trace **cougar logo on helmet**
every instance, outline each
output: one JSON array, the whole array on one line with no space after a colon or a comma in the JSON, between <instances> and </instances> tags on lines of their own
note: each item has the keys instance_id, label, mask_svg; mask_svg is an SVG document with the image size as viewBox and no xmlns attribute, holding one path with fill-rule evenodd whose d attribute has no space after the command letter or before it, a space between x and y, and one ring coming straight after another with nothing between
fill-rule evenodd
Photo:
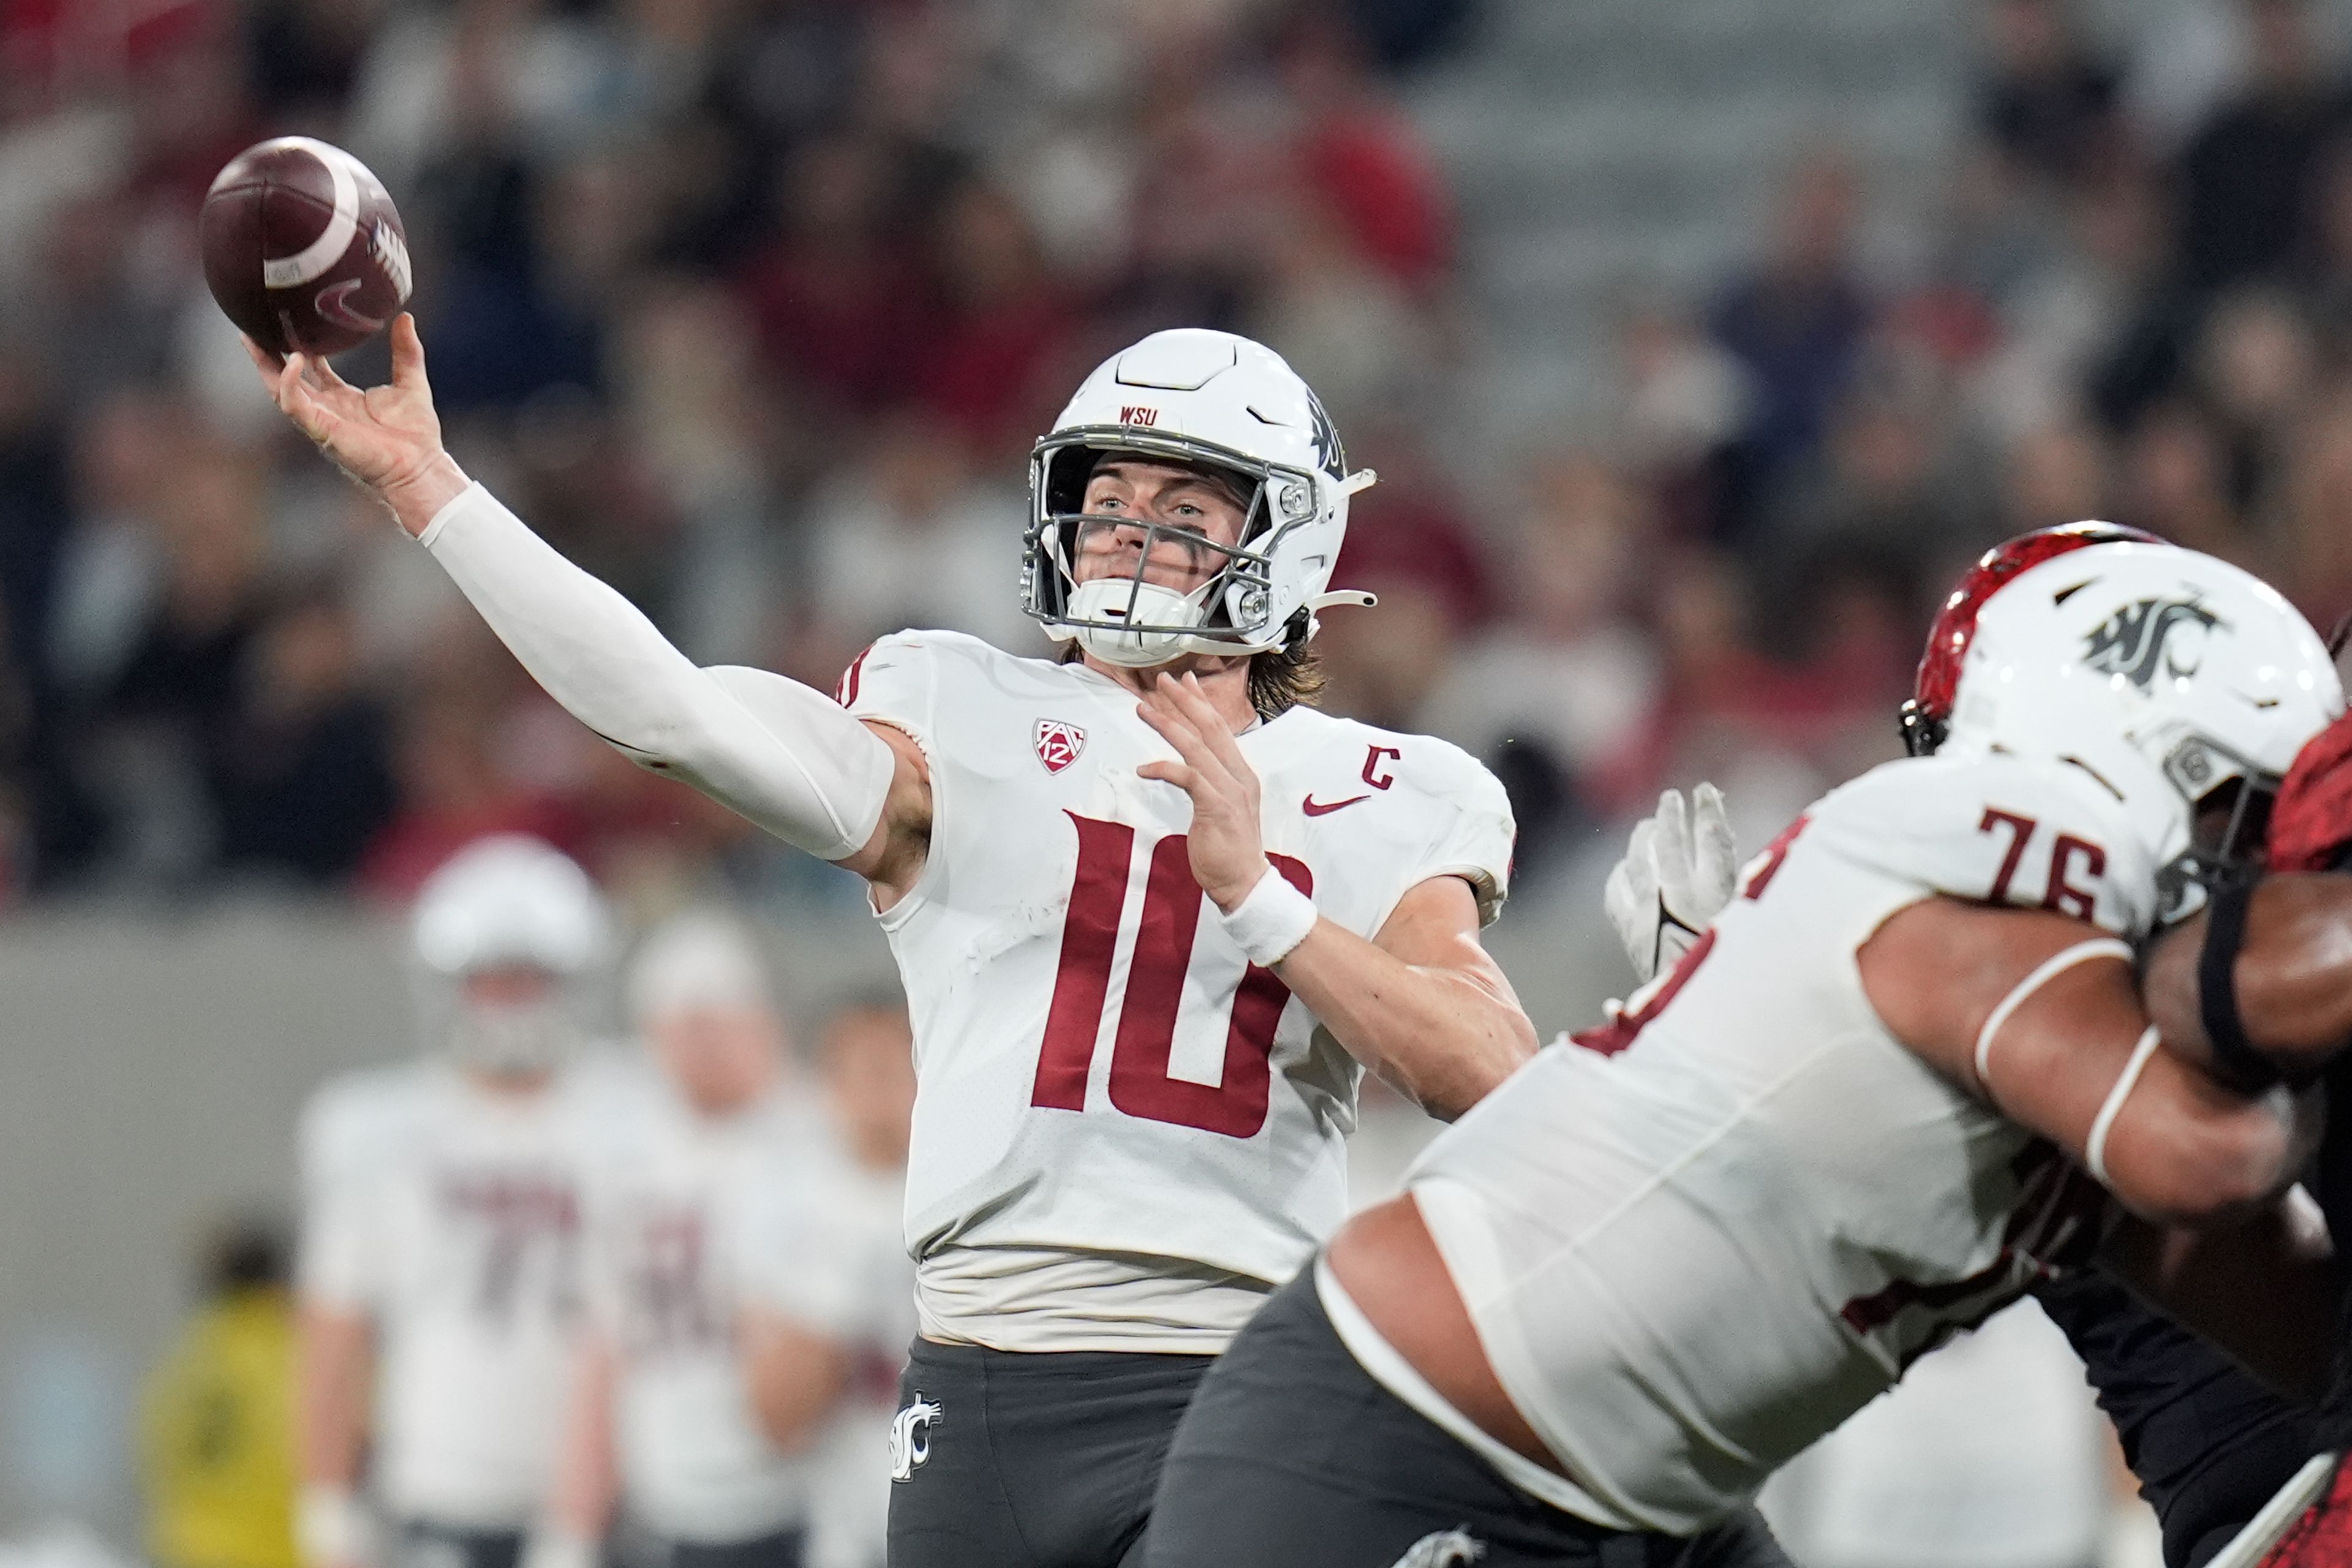
<instances>
[{"instance_id":1,"label":"cougar logo on helmet","mask_svg":"<svg viewBox=\"0 0 2352 1568\"><path fill-rule=\"evenodd\" d=\"M1318 397L1309 388L1307 395L1312 423L1310 439L1316 457L1318 467L1336 479L1344 479L1347 473L1345 455L1335 426Z\"/></svg>"},{"instance_id":2,"label":"cougar logo on helmet","mask_svg":"<svg viewBox=\"0 0 2352 1568\"><path fill-rule=\"evenodd\" d=\"M2175 633L2186 626L2209 630L2222 624L2220 618L2192 599L2163 600L2149 598L2126 605L2086 637L2085 664L2103 673L2124 676L2141 690L2147 690L2159 672L2177 678L2195 674L2201 658L2183 666L2169 647Z\"/></svg>"}]
</instances>

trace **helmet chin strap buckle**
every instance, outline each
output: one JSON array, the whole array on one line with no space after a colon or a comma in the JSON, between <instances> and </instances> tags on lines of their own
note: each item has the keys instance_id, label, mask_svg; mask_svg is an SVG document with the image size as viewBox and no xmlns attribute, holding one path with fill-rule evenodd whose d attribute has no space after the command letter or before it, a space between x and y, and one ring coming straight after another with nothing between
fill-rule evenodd
<instances>
[{"instance_id":1,"label":"helmet chin strap buckle","mask_svg":"<svg viewBox=\"0 0 2352 1568\"><path fill-rule=\"evenodd\" d=\"M1378 602L1375 595L1364 590L1334 590L1314 595L1306 600L1306 607L1312 612L1318 612L1328 607L1347 606L1367 608L1375 607Z\"/></svg>"},{"instance_id":2,"label":"helmet chin strap buckle","mask_svg":"<svg viewBox=\"0 0 2352 1568\"><path fill-rule=\"evenodd\" d=\"M1372 469L1364 468L1348 475L1340 482L1342 492L1349 496L1352 496L1373 486L1377 481L1377 472Z\"/></svg>"}]
</instances>

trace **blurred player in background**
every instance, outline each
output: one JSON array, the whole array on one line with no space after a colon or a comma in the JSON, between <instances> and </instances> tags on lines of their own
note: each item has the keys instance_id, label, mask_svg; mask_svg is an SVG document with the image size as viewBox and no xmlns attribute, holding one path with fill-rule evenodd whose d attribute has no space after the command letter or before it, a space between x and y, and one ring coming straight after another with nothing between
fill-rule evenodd
<instances>
[{"instance_id":1,"label":"blurred player in background","mask_svg":"<svg viewBox=\"0 0 2352 1568\"><path fill-rule=\"evenodd\" d=\"M768 671L695 668L621 596L568 563L445 453L414 321L394 323L394 383L362 394L320 361L251 352L286 414L422 541L533 676L580 721L646 767L689 781L781 837L865 877L909 994L919 1070L905 1218L920 1314L900 1415L925 1432L892 1496L891 1559L901 1568L1115 1564L1136 1558L1167 1440L1209 1361L1345 1215L1345 1138L1366 1066L1440 1118L1461 1114L1533 1053L1533 1029L1478 936L1505 897L1514 827L1500 784L1455 747L1316 712L1311 642L1318 609L1370 596L1328 591L1351 493L1361 488L1318 399L1277 355L1250 340L1196 329L1155 333L1097 368L1034 452L1024 605L1067 650L1063 663L1016 658L962 634L916 631L881 639L845 673L837 701Z\"/></svg>"},{"instance_id":2,"label":"blurred player in background","mask_svg":"<svg viewBox=\"0 0 2352 1568\"><path fill-rule=\"evenodd\" d=\"M303 1119L299 1436L303 1485L297 1524L308 1568L513 1568L545 1497L580 1300L582 1174L600 1100L611 1090L578 1058L583 1037L571 992L603 959L608 934L603 902L579 867L537 839L499 835L462 850L426 882L415 907L414 939L426 989L429 1049L420 1060L343 1078L319 1091ZM377 1542L365 1493L391 1533Z\"/></svg>"},{"instance_id":3,"label":"blurred player in background","mask_svg":"<svg viewBox=\"0 0 2352 1568\"><path fill-rule=\"evenodd\" d=\"M809 1449L813 1491L807 1568L878 1568L884 1560L887 1507L894 1474L911 1469L911 1448L929 1440L913 1419L894 1426L898 1378L915 1327L914 1274L902 1240L906 1163L915 1089L911 1032L904 1005L893 999L851 1003L829 1017L819 1042L826 1117L794 1163L794 1180L770 1189L737 1240L743 1290L742 1328L759 1413L770 1437L782 1447Z\"/></svg>"},{"instance_id":4,"label":"blurred player in background","mask_svg":"<svg viewBox=\"0 0 2352 1568\"><path fill-rule=\"evenodd\" d=\"M294 1329L284 1240L270 1226L247 1222L217 1238L205 1263L205 1300L147 1382L142 1409L143 1473L149 1516L149 1552L159 1568L299 1568L293 1529L294 1447L291 1429Z\"/></svg>"},{"instance_id":5,"label":"blurred player in background","mask_svg":"<svg viewBox=\"0 0 2352 1568\"><path fill-rule=\"evenodd\" d=\"M2314 1096L2243 1099L2158 1047L2127 944L2258 862L2269 802L2302 744L2344 713L2343 690L2318 637L2274 591L2210 556L2114 535L2022 561L1968 609L1943 655L1955 697L1927 754L1883 766L1820 800L1746 870L1740 892L1676 963L1599 1027L1549 1051L1432 1145L1401 1198L1351 1220L1314 1270L1280 1294L1205 1381L1170 1457L1150 1544L1154 1565L1603 1562L1621 1550L1657 1562L1712 1560L1722 1531L1772 1471L1892 1383L1910 1362L2029 1287L2099 1254L2290 1387L2313 1387L2325 1366L2330 1291L2284 1197L2317 1131ZM2114 1226L2108 1193L2144 1222Z\"/></svg>"},{"instance_id":6,"label":"blurred player in background","mask_svg":"<svg viewBox=\"0 0 2352 1568\"><path fill-rule=\"evenodd\" d=\"M767 1440L754 1420L740 1340L740 1292L728 1250L740 1211L769 1188L798 1181L787 1169L815 1121L786 1092L786 1039L761 963L746 932L727 918L700 911L677 917L648 936L631 969L627 997L636 1029L656 1068L615 1109L588 1180L586 1278L589 1322L581 1341L546 1536L534 1543L530 1568L587 1568L619 1510L656 1543L665 1568L798 1568L809 1498L805 1462Z\"/></svg>"}]
</instances>

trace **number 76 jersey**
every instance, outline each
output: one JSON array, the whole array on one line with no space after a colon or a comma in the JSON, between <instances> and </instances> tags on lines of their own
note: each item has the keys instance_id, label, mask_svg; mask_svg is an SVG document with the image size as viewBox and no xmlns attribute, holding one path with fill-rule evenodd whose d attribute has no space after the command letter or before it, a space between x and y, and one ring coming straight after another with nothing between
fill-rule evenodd
<instances>
[{"instance_id":1,"label":"number 76 jersey","mask_svg":"<svg viewBox=\"0 0 2352 1568\"><path fill-rule=\"evenodd\" d=\"M999 1246L1169 1257L1276 1282L1289 1278L1345 1215L1345 1135L1353 1128L1359 1067L1271 971L1253 965L1222 930L1189 865L1190 798L1176 786L1139 777L1139 765L1175 754L1137 715L1135 696L1084 666L1013 658L966 635L923 630L881 639L845 671L838 696L854 714L899 727L919 741L929 764L934 819L927 865L914 889L879 917L896 953L911 1008L919 1084L908 1178L907 1243L919 1259L940 1247ZM1260 781L1265 847L1279 872L1311 895L1322 917L1370 939L1416 883L1449 874L1469 881L1488 921L1505 894L1514 827L1500 784L1455 747L1295 708L1236 738Z\"/></svg>"},{"instance_id":2,"label":"number 76 jersey","mask_svg":"<svg viewBox=\"0 0 2352 1568\"><path fill-rule=\"evenodd\" d=\"M1685 957L1607 1024L1548 1048L1432 1142L1407 1180L1503 1389L1559 1461L1530 1479L1557 1504L1612 1527L1694 1534L1743 1505L1769 1474L1888 1386L1915 1358L2011 1301L2038 1278L2081 1264L2097 1243L2109 1211L2107 1195L2053 1147L1916 1054L1886 1029L1865 990L1856 955L1893 914L1934 897L2051 910L2128 940L2146 934L2158 902L2157 869L2116 800L2091 773L2067 764L1949 751L1889 763L1823 797L1743 872L1739 891Z\"/></svg>"}]
</instances>

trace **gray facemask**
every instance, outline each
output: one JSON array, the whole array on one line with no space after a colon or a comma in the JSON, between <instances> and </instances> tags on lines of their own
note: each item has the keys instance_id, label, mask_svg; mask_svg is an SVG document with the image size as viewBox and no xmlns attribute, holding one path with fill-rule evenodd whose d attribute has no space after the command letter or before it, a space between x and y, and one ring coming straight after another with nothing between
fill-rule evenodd
<instances>
[{"instance_id":1,"label":"gray facemask","mask_svg":"<svg viewBox=\"0 0 2352 1568\"><path fill-rule=\"evenodd\" d=\"M462 1066L500 1077L541 1072L562 1065L575 1048L579 1031L568 1009L558 996L526 1005L496 1006L468 1005L457 1007L446 1037L448 1054Z\"/></svg>"}]
</instances>

